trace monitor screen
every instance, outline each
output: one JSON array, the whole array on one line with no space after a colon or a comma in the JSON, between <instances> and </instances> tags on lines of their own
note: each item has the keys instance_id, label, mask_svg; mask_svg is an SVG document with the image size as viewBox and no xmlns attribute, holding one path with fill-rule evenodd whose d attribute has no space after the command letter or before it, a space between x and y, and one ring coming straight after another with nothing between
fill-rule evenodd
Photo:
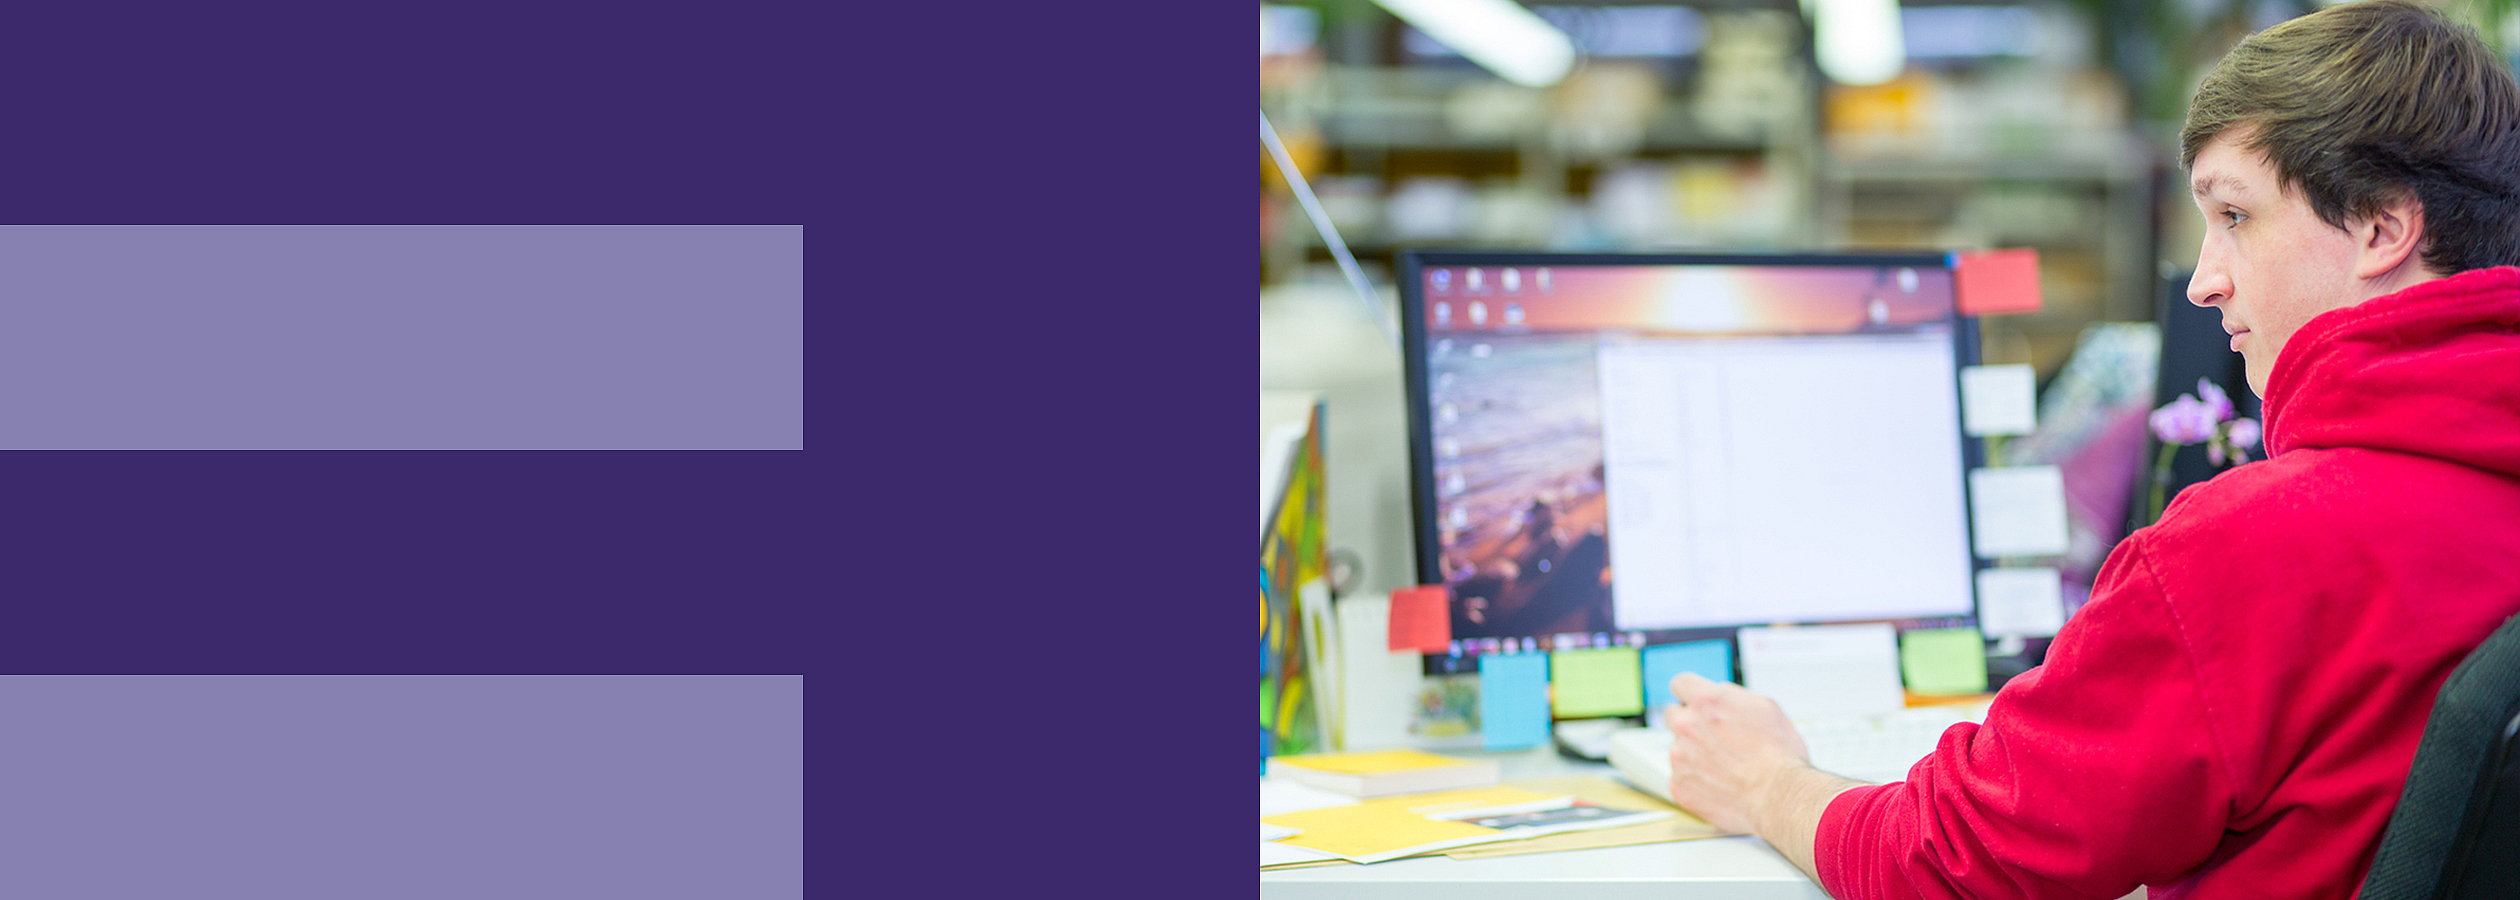
<instances>
[{"instance_id":1,"label":"monitor screen","mask_svg":"<svg viewBox=\"0 0 2520 900\"><path fill-rule=\"evenodd\" d=\"M1958 370L1976 360L1975 322L1957 314L1951 266L1943 255L1718 256L1413 253L1401 257L1419 582L1448 587L1453 641L1445 654L1427 657L1430 671L1474 671L1480 653L1655 643L1727 636L1744 625L1891 621L1910 628L1973 625L1974 584L1965 477L1980 448L1961 432Z\"/></svg>"}]
</instances>

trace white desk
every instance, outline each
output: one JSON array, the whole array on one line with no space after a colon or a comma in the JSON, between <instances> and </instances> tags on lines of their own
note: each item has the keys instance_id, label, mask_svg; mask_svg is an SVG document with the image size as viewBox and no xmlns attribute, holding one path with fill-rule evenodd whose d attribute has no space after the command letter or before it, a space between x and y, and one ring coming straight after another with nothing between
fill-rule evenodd
<instances>
[{"instance_id":1,"label":"white desk","mask_svg":"<svg viewBox=\"0 0 2520 900\"><path fill-rule=\"evenodd\" d=\"M1469 900L1531 900L1535 897L1614 900L1828 900L1823 891L1763 841L1752 837L1707 839L1462 861L1440 856L1399 860L1367 865L1341 865L1261 873L1261 897L1265 900L1299 900L1303 898ZM1574 762L1544 749L1500 754L1452 753L1497 758L1505 781L1572 775L1618 776L1609 765Z\"/></svg>"}]
</instances>

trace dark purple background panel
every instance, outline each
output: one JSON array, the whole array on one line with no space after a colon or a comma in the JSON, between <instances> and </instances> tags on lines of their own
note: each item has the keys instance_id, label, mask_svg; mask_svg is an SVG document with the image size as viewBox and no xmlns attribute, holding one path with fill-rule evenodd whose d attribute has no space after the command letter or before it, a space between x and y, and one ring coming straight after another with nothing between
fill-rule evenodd
<instances>
[{"instance_id":1,"label":"dark purple background panel","mask_svg":"<svg viewBox=\"0 0 2520 900\"><path fill-rule=\"evenodd\" d=\"M1145 819L1103 779L1065 777L1138 749L1128 781L1158 791L1186 824L1124 864L1061 840L1012 844L977 866L968 850L905 840L884 846L882 866L829 819L808 825L812 896L1045 893L1073 884L1199 894L1247 890L1246 852L1206 838L1248 818L1247 656L1219 644L1250 621L1222 577L1242 572L1253 362L1256 209L1251 8L1230 4L461 3L412 7L308 2L219 7L76 4L17 9L0 46L5 223L800 223L807 226L807 447L787 453L16 453L0 455L0 672L807 672L819 687L808 730L813 809L895 800L925 827L966 814L939 795L1057 810L1068 833L1115 831ZM907 757L926 771L982 772L959 791L914 778L864 778Z\"/></svg>"}]
</instances>

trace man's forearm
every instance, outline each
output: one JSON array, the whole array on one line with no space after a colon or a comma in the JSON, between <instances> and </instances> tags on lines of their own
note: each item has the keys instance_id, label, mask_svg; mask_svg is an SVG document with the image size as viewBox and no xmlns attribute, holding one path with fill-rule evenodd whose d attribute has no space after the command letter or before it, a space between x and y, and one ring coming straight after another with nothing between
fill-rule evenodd
<instances>
[{"instance_id":1,"label":"man's forearm","mask_svg":"<svg viewBox=\"0 0 2520 900\"><path fill-rule=\"evenodd\" d=\"M1819 880L1814 853L1817 827L1830 802L1840 793L1865 783L1830 774L1798 764L1782 770L1755 805L1754 831L1818 884Z\"/></svg>"}]
</instances>

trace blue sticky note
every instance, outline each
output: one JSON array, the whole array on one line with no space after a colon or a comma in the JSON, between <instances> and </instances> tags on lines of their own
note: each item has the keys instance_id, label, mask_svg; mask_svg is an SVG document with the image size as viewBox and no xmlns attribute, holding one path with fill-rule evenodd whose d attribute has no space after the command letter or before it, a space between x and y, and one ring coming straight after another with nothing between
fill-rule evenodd
<instances>
[{"instance_id":1,"label":"blue sticky note","mask_svg":"<svg viewBox=\"0 0 2520 900\"><path fill-rule=\"evenodd\" d=\"M1547 653L1486 654L1480 656L1480 715L1484 750L1512 750L1540 746L1550 739L1551 716L1548 689Z\"/></svg>"},{"instance_id":2,"label":"blue sticky note","mask_svg":"<svg viewBox=\"0 0 2520 900\"><path fill-rule=\"evenodd\" d=\"M1731 642L1719 639L1646 647L1643 652L1642 663L1648 711L1659 710L1675 701L1669 687L1670 680L1682 672L1693 672L1714 681L1733 682Z\"/></svg>"}]
</instances>

